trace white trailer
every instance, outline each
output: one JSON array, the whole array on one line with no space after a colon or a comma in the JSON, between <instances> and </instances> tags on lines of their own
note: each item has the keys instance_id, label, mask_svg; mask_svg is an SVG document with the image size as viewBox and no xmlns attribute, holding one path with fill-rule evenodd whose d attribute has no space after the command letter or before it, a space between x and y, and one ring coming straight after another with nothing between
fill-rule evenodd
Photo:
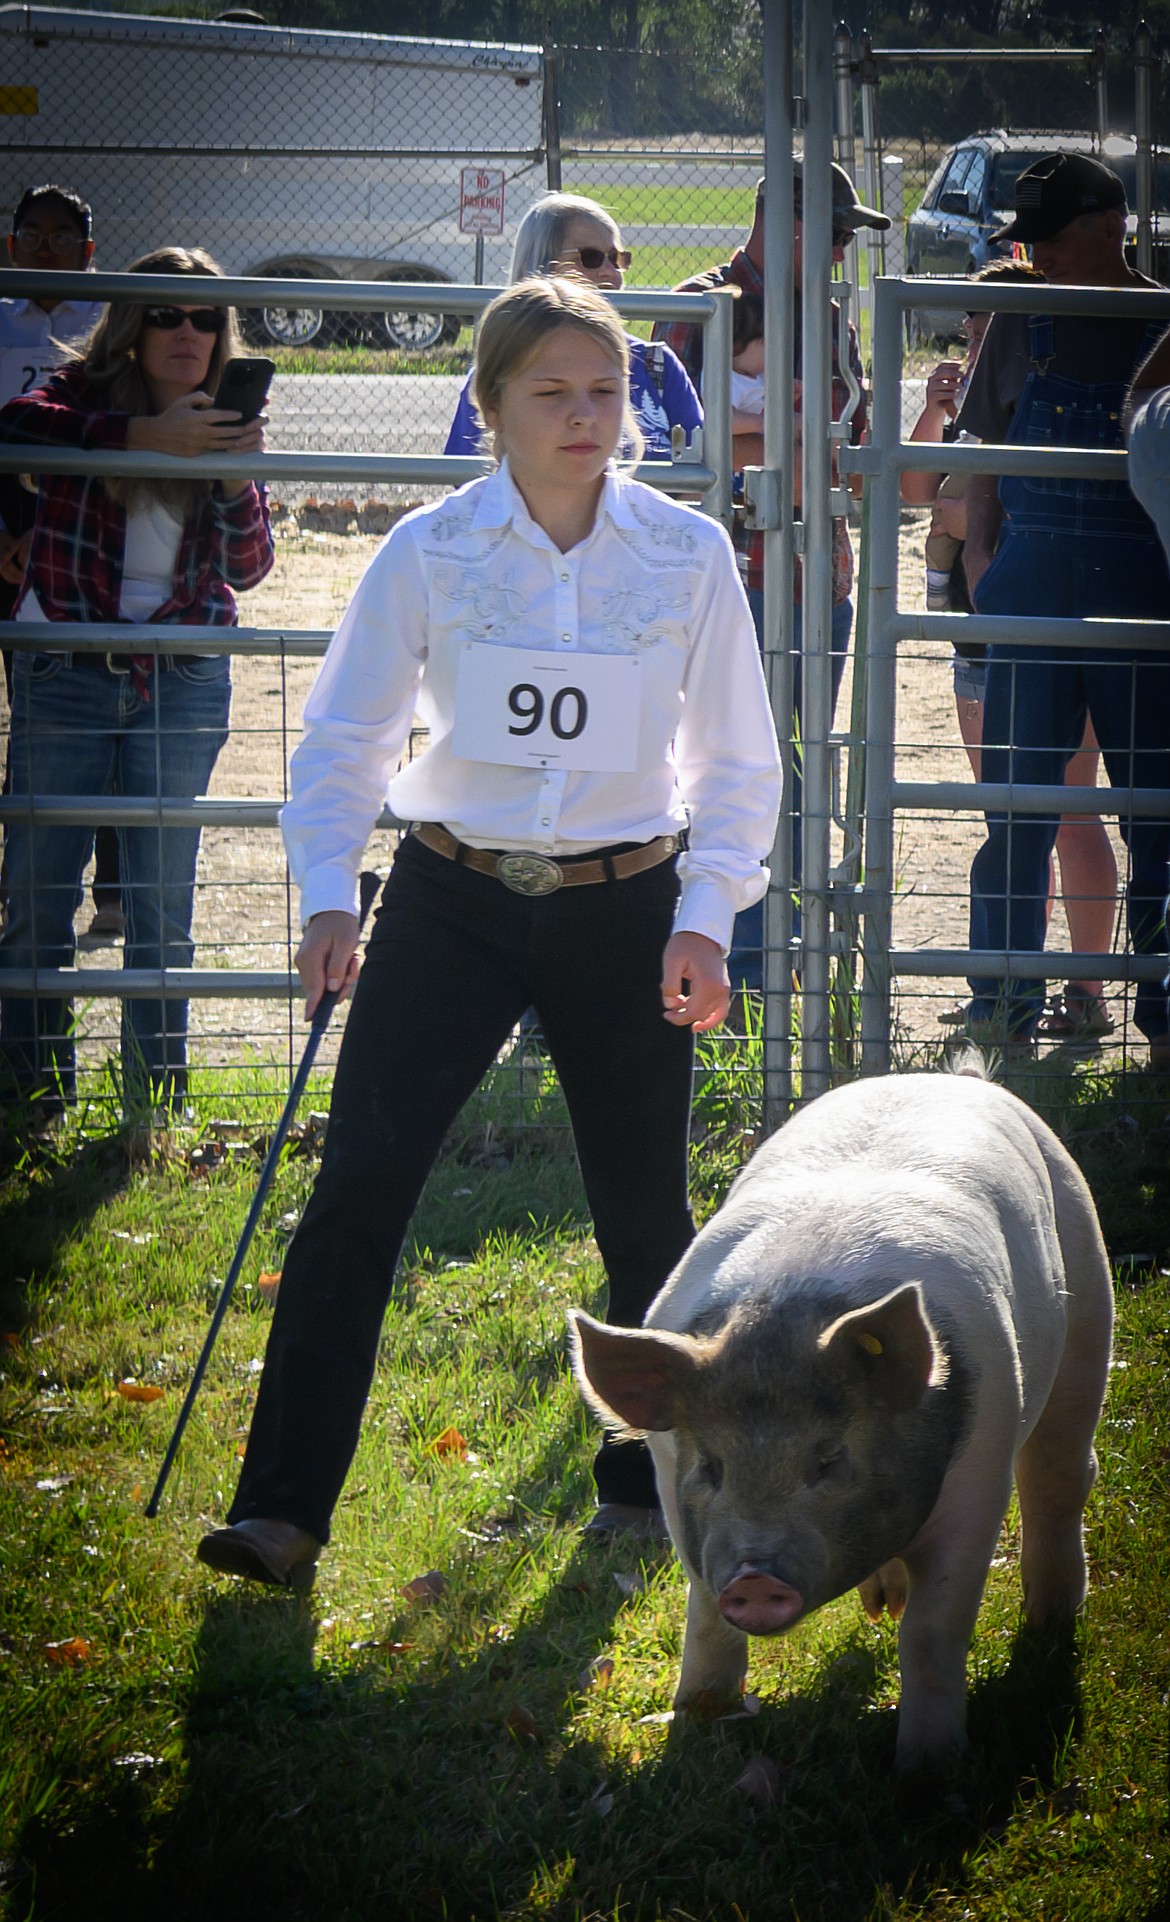
<instances>
[{"instance_id":1,"label":"white trailer","mask_svg":"<svg viewBox=\"0 0 1170 1922\"><path fill-rule=\"evenodd\" d=\"M475 162L505 173L504 232L482 238L483 279L505 282L516 223L546 184L543 57L540 48L302 30L4 4L0 9L0 217L9 217L27 185L53 179L79 193L93 205L98 263L114 271L159 244L202 245L232 274L372 280L473 280L477 242L459 227L461 169ZM360 333L386 344L418 349L459 331L458 318L400 312L361 316L272 308L248 316L256 337L286 345Z\"/></svg>"}]
</instances>

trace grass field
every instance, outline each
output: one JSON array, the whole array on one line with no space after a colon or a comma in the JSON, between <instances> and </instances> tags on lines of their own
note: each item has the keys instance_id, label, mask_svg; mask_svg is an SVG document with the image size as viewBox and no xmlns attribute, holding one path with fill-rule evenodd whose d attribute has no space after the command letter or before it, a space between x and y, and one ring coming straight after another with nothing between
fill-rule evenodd
<instances>
[{"instance_id":1,"label":"grass field","mask_svg":"<svg viewBox=\"0 0 1170 1922\"><path fill-rule=\"evenodd\" d=\"M218 1171L198 1175L178 1142L133 1169L114 1139L73 1140L11 1169L0 1188L0 1515L0 1911L14 1922L207 1917L554 1918L556 1922L961 1922L1152 1922L1170 1878L1166 1785L1168 1547L1166 1513L1170 1130L1147 1117L1139 1131L1117 1087L1105 1079L1066 1088L1060 1122L1093 1179L1118 1274L1118 1345L1088 1526L1093 1587L1085 1617L1066 1639L1021 1631L1014 1512L998 1551L970 1660L972 1757L954 1779L900 1787L891 1776L897 1684L894 1632L870 1627L847 1596L780 1642L754 1644L750 1682L759 1712L711 1725L673 1725L667 1715L681 1643L684 1585L672 1556L583 1541L594 1433L565 1372L564 1308L600 1305L603 1283L554 1089L522 1136L490 1088L434 1171L399 1278L363 1437L312 1600L296 1600L212 1578L192 1560L197 1535L230 1499L270 1315L258 1276L276 1270L312 1177L311 1159L285 1158L157 1522L142 1513L252 1191L256 1160L239 1139ZM700 1213L715 1206L744 1150L744 1105L709 1075L701 1081L695 1175ZM424 1606L407 1585L435 1570L443 1592Z\"/></svg>"}]
</instances>

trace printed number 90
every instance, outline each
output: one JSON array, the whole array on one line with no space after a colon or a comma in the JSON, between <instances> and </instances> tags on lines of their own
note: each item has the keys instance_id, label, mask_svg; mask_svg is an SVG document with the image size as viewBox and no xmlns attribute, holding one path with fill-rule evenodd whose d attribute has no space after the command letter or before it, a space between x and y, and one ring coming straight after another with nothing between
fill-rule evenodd
<instances>
[{"instance_id":1,"label":"printed number 90","mask_svg":"<svg viewBox=\"0 0 1170 1922\"><path fill-rule=\"evenodd\" d=\"M588 704L583 690L567 685L556 693L549 706L549 724L552 732L558 740L570 741L579 737L587 724ZM509 734L523 736L531 735L539 728L544 717L545 705L541 691L533 684L521 683L510 689L508 697L509 710L525 724L517 726L509 725ZM565 724L566 703L572 703L572 723Z\"/></svg>"}]
</instances>

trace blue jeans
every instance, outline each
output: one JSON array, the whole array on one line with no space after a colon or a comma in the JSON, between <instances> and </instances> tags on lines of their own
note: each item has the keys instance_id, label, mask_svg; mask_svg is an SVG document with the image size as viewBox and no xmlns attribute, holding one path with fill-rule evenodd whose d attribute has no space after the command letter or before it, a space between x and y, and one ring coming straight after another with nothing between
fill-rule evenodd
<instances>
[{"instance_id":1,"label":"blue jeans","mask_svg":"<svg viewBox=\"0 0 1170 1922\"><path fill-rule=\"evenodd\" d=\"M149 702L136 691L128 675L112 672L102 657L23 653L16 659L11 742L12 794L195 798L205 793L217 756L227 737L230 688L229 657L178 659L158 672ZM59 997L3 997L4 969L69 967L75 958L73 919L82 896L82 875L94 841L93 826L46 826L15 820L6 830L10 917L0 948L0 1085L7 1099L41 1096L54 1108L76 1097L71 1003ZM194 957L191 926L199 829L145 825L118 829L126 933L122 965L127 968L189 968ZM121 1045L124 1102L128 1111L181 1102L185 1093L187 1002L169 997L122 1000Z\"/></svg>"},{"instance_id":2,"label":"blue jeans","mask_svg":"<svg viewBox=\"0 0 1170 1922\"><path fill-rule=\"evenodd\" d=\"M763 991L763 899L736 915L727 967L733 990ZM832 715L835 709L846 662L853 617L852 601L847 599L833 606L831 633ZM801 779L799 751L794 758L791 793L785 795L783 817L792 823L792 870L794 887L799 887L801 875ZM802 664L802 607L798 602L793 607L792 645L794 652L794 701L798 722L801 712ZM761 590L748 589L748 596L758 643L763 653L764 597ZM793 936L799 939L801 922L798 904L793 906Z\"/></svg>"},{"instance_id":3,"label":"blue jeans","mask_svg":"<svg viewBox=\"0 0 1170 1922\"><path fill-rule=\"evenodd\" d=\"M1129 939L1134 953L1167 954L1166 914L1170 877L1170 659L1164 654L1078 652L1075 659L1057 658L1052 650L995 644L989 651L983 727L982 778L989 783L1062 785L1067 764L1082 742L1086 714L1091 715L1111 784L1167 790L1165 819L1118 819L1131 864L1126 896ZM1020 530L1012 523L975 595L979 612L1161 618L1169 611L1164 561L1148 542L1110 536ZM1044 948L1049 860L1060 817L991 813L971 874L970 948L1040 952ZM1043 1006L1044 982L1028 977L1004 981L971 975L972 1016L980 1021L1001 1015L1010 1030L1028 1034ZM1166 983L1139 983L1134 1010L1136 1026L1149 1038L1165 1035L1170 1025Z\"/></svg>"}]
</instances>

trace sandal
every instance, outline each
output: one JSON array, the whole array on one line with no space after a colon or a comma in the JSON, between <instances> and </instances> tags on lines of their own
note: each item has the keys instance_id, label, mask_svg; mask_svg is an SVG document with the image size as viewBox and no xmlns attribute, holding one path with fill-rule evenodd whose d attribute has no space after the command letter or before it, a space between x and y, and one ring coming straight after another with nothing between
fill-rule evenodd
<instances>
[{"instance_id":1,"label":"sandal","mask_svg":"<svg viewBox=\"0 0 1170 1922\"><path fill-rule=\"evenodd\" d=\"M1116 1025L1102 997L1088 994L1075 984L1069 983L1063 994L1054 995L1039 1025L1039 1033L1053 1039L1100 1038L1113 1032Z\"/></svg>"}]
</instances>

